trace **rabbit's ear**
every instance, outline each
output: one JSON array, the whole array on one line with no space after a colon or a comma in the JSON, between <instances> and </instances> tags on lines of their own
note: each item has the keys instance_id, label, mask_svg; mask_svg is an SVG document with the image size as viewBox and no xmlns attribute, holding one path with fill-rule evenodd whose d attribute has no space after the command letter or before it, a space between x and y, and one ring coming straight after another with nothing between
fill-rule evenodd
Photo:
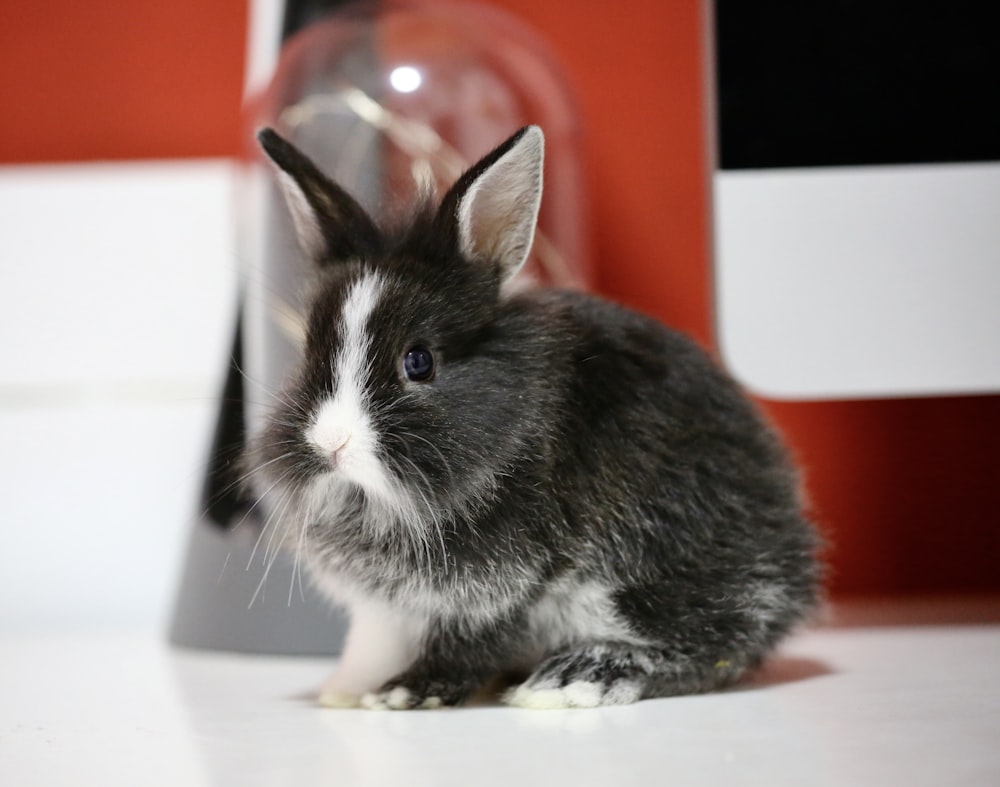
<instances>
[{"instance_id":1,"label":"rabbit's ear","mask_svg":"<svg viewBox=\"0 0 1000 787\"><path fill-rule=\"evenodd\" d=\"M258 132L257 138L262 148L277 169L277 178L291 213L299 240L306 253L320 264L365 256L376 251L380 236L378 229L365 211L350 195L324 175L308 157L269 127Z\"/></svg>"},{"instance_id":2,"label":"rabbit's ear","mask_svg":"<svg viewBox=\"0 0 1000 787\"><path fill-rule=\"evenodd\" d=\"M462 176L445 196L438 217L447 223L454 222L453 229L459 252L469 261L490 263L498 266L501 280L507 281L520 270L527 258L532 246L542 193L544 137L538 126L529 126L522 129L481 160Z\"/></svg>"}]
</instances>

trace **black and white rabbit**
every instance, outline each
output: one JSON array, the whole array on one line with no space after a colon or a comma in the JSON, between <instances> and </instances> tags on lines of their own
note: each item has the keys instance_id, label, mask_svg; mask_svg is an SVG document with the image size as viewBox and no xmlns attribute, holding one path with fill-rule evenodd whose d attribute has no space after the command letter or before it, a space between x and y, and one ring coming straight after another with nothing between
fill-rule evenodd
<instances>
[{"instance_id":1,"label":"black and white rabbit","mask_svg":"<svg viewBox=\"0 0 1000 787\"><path fill-rule=\"evenodd\" d=\"M278 497L274 507L288 542L300 550L316 584L352 616L345 652L319 698L327 706L406 709L458 705L497 674L527 676L503 696L508 704L527 707L585 707L708 690L729 684L762 659L815 604L818 579L815 530L801 517L796 478L777 439L737 387L693 343L648 318L586 294L543 289L515 292L507 286L531 249L542 188L543 133L527 126L477 163L447 192L438 210L425 204L406 227L379 228L356 202L272 129L258 137L275 166L303 246L316 263L318 278L302 362L253 448L253 459Z\"/></svg>"}]
</instances>

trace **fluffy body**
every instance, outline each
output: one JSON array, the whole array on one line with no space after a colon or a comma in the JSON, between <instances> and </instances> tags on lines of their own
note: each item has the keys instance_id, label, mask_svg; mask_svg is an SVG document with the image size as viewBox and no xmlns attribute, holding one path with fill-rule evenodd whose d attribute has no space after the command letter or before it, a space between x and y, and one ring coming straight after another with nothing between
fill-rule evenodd
<instances>
[{"instance_id":1,"label":"fluffy body","mask_svg":"<svg viewBox=\"0 0 1000 787\"><path fill-rule=\"evenodd\" d=\"M526 255L538 197L533 192L497 208L492 180L515 195L531 163L541 164L521 133L478 164L446 196L440 210L425 209L397 233L353 224L356 211L330 209L348 197L285 149L268 150L302 192L289 202L314 206L304 218L308 245L336 232L339 246L317 254L319 274L303 361L253 450L290 544L300 550L318 587L351 611L352 623L342 661L320 695L325 705L399 709L459 704L497 674L517 674L524 680L504 696L510 704L535 708L613 704L724 687L761 660L814 605L818 578L815 532L802 516L796 476L776 436L733 382L694 343L647 317L586 294L539 289L506 296L503 286ZM405 378L401 359L414 345L429 348L436 359L433 380L418 383ZM512 240L480 237L496 233L522 233ZM499 260L474 249L501 249ZM469 206L478 193L491 201ZM485 229L469 223L482 213ZM344 232L357 241L345 249Z\"/></svg>"}]
</instances>

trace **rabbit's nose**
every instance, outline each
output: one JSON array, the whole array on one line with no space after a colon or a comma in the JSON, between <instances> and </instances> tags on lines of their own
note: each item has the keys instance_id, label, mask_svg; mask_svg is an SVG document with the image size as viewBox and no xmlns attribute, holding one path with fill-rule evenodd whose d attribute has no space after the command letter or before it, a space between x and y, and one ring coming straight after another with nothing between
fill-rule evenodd
<instances>
[{"instance_id":1,"label":"rabbit's nose","mask_svg":"<svg viewBox=\"0 0 1000 787\"><path fill-rule=\"evenodd\" d=\"M343 459L344 453L351 440L351 435L347 433L332 435L324 435L320 439L315 441L316 447L324 458L328 460L333 466L337 465L339 461Z\"/></svg>"},{"instance_id":2,"label":"rabbit's nose","mask_svg":"<svg viewBox=\"0 0 1000 787\"><path fill-rule=\"evenodd\" d=\"M343 425L329 419L321 419L307 432L307 440L320 455L334 466L343 459L343 455L352 439L352 431Z\"/></svg>"},{"instance_id":3,"label":"rabbit's nose","mask_svg":"<svg viewBox=\"0 0 1000 787\"><path fill-rule=\"evenodd\" d=\"M350 433L342 437L339 441L333 441L338 444L328 446L324 448L328 459L332 466L336 467L351 439Z\"/></svg>"}]
</instances>

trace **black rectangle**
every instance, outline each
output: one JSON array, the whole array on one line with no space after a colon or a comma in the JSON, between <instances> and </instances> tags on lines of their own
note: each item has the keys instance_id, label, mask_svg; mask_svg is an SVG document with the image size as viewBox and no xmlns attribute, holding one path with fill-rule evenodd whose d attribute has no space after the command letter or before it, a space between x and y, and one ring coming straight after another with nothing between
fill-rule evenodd
<instances>
[{"instance_id":1,"label":"black rectangle","mask_svg":"<svg viewBox=\"0 0 1000 787\"><path fill-rule=\"evenodd\" d=\"M715 46L720 168L729 169L982 161L1000 160L1000 3L995 0L938 2L883 0L790 0L786 2L754 2L750 0L715 0Z\"/></svg>"}]
</instances>

